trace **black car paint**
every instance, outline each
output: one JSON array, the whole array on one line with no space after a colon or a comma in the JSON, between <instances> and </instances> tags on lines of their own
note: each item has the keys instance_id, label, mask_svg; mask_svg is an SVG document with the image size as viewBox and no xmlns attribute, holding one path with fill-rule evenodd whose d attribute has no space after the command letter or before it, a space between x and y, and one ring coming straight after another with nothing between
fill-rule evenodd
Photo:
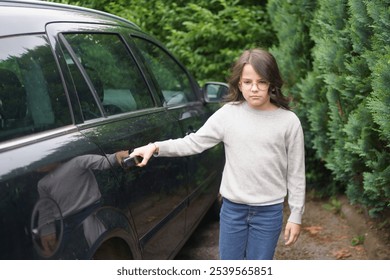
<instances>
[{"instance_id":1,"label":"black car paint","mask_svg":"<svg viewBox=\"0 0 390 280\"><path fill-rule=\"evenodd\" d=\"M133 41L132 37L142 37L154 43L159 44L130 22L110 15L81 8L53 4L16 1L2 1L0 5L0 24L7 27L0 30L0 44L4 39L32 34L46 38L50 45L62 84L57 86L62 89L67 101L67 108L61 108L71 121L62 126L40 131L0 142L0 259L80 259L101 258L172 259L198 224L217 197L224 160L223 147L219 145L199 155L182 158L156 158L151 160L147 167L124 170L118 165L113 164L107 169L85 169L96 179L101 196L99 200L84 208L65 216L66 209L60 209L58 201L39 196L38 187L44 178L54 174L47 171L52 165L65 164L75 158L100 155L108 161L107 155L158 140L182 137L197 130L217 108L218 104L206 103L197 83L179 62L180 67L188 77L197 99L170 107L163 104L164 98L154 78ZM66 62L62 34L67 32L114 33L121 38L136 62L153 99L154 107L108 116L101 107L102 115L85 121L79 104L78 93ZM37 235L37 226L47 207L53 212L47 228L54 231L56 241L44 247L41 243L46 241ZM96 93L95 85L83 68L79 69L92 95ZM100 224L86 227L86 219L91 218ZM90 236L86 236L90 228L98 229ZM78 191L84 186L72 186ZM0 55L0 62L6 59ZM62 176L62 180L66 180L66 174Z\"/></svg>"}]
</instances>

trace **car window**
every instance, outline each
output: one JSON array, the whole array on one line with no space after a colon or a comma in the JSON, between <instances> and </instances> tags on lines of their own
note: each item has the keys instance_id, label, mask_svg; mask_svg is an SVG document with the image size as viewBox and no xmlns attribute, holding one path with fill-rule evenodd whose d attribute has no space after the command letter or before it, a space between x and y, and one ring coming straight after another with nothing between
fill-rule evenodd
<instances>
[{"instance_id":1,"label":"car window","mask_svg":"<svg viewBox=\"0 0 390 280\"><path fill-rule=\"evenodd\" d=\"M144 79L134 60L119 36L115 34L98 33L94 34L88 33L70 33L63 34L71 49L78 61L74 59L70 59L70 53L65 54L69 56L66 60L74 81L79 98L83 114L85 119L90 119L101 116L100 110L97 103L101 103L104 111L107 115L111 115L153 107L154 105L153 99ZM88 84L80 72L77 64L84 69L88 76L87 78L93 86L92 91L88 86Z\"/></svg>"},{"instance_id":2,"label":"car window","mask_svg":"<svg viewBox=\"0 0 390 280\"><path fill-rule=\"evenodd\" d=\"M71 115L61 79L50 47L46 38L41 35L26 35L6 38L2 38L0 46L0 142L14 138L27 135L67 125L72 123Z\"/></svg>"},{"instance_id":3,"label":"car window","mask_svg":"<svg viewBox=\"0 0 390 280\"><path fill-rule=\"evenodd\" d=\"M165 51L162 48L155 44L142 38L136 37L134 39L144 58L148 66L153 73L164 97L165 103L168 106L181 104L196 100L196 96L192 88L188 75L178 63Z\"/></svg>"}]
</instances>

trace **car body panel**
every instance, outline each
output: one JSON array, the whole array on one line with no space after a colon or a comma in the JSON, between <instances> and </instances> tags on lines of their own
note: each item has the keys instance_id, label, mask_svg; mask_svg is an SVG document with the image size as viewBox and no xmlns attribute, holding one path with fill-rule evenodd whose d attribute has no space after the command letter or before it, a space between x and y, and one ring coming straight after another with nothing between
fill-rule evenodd
<instances>
[{"instance_id":1,"label":"car body panel","mask_svg":"<svg viewBox=\"0 0 390 280\"><path fill-rule=\"evenodd\" d=\"M74 6L71 9L66 5L51 3L45 3L22 1L2 1L1 5L0 16L11 28L2 28L0 31L0 36L5 36L30 33L40 33L45 32L46 24L57 22L80 22L101 24L124 25L139 29L134 23L104 12L97 11ZM21 24L20 21L21 18L30 24ZM18 17L14 16L18 13Z\"/></svg>"},{"instance_id":2,"label":"car body panel","mask_svg":"<svg viewBox=\"0 0 390 280\"><path fill-rule=\"evenodd\" d=\"M218 103L210 104L205 102L198 84L186 69L157 41L126 20L100 12L81 8L46 3L15 1L1 1L0 6L0 24L12 24L0 31L0 220L0 259L107 259L111 258L146 259L171 259L178 252L217 197L224 162L223 147L219 145L199 155L180 158L152 158L147 167L123 169L116 160L115 153L155 141L182 137L197 130L218 107ZM179 76L184 92L180 93L171 88ZM157 64L148 64L155 52L164 58ZM164 83L169 74L173 82L169 85ZM22 16L25 23L19 23ZM170 73L172 66L176 72ZM157 69L166 65L170 67Z\"/></svg>"}]
</instances>

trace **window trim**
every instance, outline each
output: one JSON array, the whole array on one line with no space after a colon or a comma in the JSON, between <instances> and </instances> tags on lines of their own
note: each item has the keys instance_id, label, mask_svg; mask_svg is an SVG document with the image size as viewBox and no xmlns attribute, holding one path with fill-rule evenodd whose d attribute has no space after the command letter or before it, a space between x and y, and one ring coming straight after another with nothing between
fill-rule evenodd
<instances>
[{"instance_id":1,"label":"window trim","mask_svg":"<svg viewBox=\"0 0 390 280\"><path fill-rule=\"evenodd\" d=\"M98 97L94 86L88 75L78 59L72 48L64 36L64 33L69 33L67 32L62 32L58 34L59 41L64 45L64 46L67 50L71 56L81 74L86 82L89 89L93 96L94 100L98 107L101 115L100 117L106 117L106 115L101 103ZM81 110L81 105L79 100L78 101ZM71 33L79 33L77 32L68 32ZM83 116L84 123L86 121Z\"/></svg>"}]
</instances>

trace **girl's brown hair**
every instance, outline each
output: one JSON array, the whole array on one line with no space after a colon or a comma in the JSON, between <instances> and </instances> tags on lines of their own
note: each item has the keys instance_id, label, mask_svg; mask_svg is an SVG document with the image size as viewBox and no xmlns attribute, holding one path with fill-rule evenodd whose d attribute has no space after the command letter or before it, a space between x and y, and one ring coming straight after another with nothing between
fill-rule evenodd
<instances>
[{"instance_id":1,"label":"girl's brown hair","mask_svg":"<svg viewBox=\"0 0 390 280\"><path fill-rule=\"evenodd\" d=\"M243 69L246 64L250 64L261 77L270 83L268 93L270 96L271 103L276 104L274 105L290 110L289 106L290 98L284 96L281 90L283 83L277 63L273 55L267 51L260 49L251 49L243 52L243 53L234 64L231 70L231 75L228 80L229 86L229 91L225 101L228 102L237 102L241 103L245 100L239 88L239 84Z\"/></svg>"}]
</instances>

